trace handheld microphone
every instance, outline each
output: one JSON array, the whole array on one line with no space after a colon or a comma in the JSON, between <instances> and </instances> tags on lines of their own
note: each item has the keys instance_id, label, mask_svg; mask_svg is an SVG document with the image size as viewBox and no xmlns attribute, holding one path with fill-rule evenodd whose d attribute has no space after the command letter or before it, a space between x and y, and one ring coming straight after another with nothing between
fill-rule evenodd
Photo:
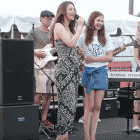
<instances>
[{"instance_id":1,"label":"handheld microphone","mask_svg":"<svg viewBox=\"0 0 140 140\"><path fill-rule=\"evenodd\" d=\"M85 22L87 21L84 21L84 25L88 28L90 28L90 26ZM80 16L76 14L75 17L77 20L78 20Z\"/></svg>"}]
</instances>

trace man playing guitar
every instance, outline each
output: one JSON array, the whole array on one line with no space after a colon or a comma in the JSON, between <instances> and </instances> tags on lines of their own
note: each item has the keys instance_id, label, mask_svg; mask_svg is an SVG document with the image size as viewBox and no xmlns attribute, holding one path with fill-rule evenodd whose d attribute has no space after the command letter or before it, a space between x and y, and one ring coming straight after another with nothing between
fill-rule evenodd
<instances>
[{"instance_id":1,"label":"man playing guitar","mask_svg":"<svg viewBox=\"0 0 140 140\"><path fill-rule=\"evenodd\" d=\"M34 38L34 56L36 62L37 58L39 60L43 59L47 54L45 50L47 49L51 50L52 45L50 44L49 43L49 26L51 25L52 19L54 16L55 15L51 12L47 10L45 10L41 12L40 17L40 22L41 22L40 26L34 29L34 34L32 30L31 30L25 38L26 39L30 39ZM34 98L34 102L36 105L40 105L41 103L41 99L43 100L42 105L42 121L45 126L53 126L53 124L47 120L46 120L48 113L49 108L51 99L52 88L51 87L51 80L43 73L41 69L39 69L36 65L35 69L35 73L36 89L36 93ZM43 67L43 71L55 82L54 73L55 63L51 60ZM54 84L54 93L57 93L57 90Z\"/></svg>"}]
</instances>

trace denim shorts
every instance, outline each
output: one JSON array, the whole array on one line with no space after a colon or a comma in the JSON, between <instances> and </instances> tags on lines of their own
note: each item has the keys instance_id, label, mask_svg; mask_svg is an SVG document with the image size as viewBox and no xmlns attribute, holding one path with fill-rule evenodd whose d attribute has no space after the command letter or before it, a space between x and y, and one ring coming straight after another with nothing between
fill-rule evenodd
<instances>
[{"instance_id":1,"label":"denim shorts","mask_svg":"<svg viewBox=\"0 0 140 140\"><path fill-rule=\"evenodd\" d=\"M82 86L86 88L86 93L90 93L91 89L107 90L108 88L108 72L107 74L108 68L107 70L106 66L98 67L100 68L89 67L83 66L82 79Z\"/></svg>"}]
</instances>

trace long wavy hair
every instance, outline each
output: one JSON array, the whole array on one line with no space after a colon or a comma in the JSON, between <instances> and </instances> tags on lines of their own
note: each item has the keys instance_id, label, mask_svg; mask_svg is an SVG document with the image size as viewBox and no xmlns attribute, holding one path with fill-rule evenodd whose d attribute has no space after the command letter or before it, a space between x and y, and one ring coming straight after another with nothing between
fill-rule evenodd
<instances>
[{"instance_id":1,"label":"long wavy hair","mask_svg":"<svg viewBox=\"0 0 140 140\"><path fill-rule=\"evenodd\" d=\"M54 21L50 28L50 33L49 40L54 46L54 28L56 23L60 23L63 24L64 22L64 17L66 17L66 13L67 15L66 11L69 4L72 4L74 7L75 8L74 4L70 1L66 1L62 3L61 3L58 8L56 14ZM76 21L76 17L74 20L70 21L69 27L71 32L73 33L71 34L75 34L75 29ZM75 15L76 13L76 8L75 10Z\"/></svg>"},{"instance_id":2,"label":"long wavy hair","mask_svg":"<svg viewBox=\"0 0 140 140\"><path fill-rule=\"evenodd\" d=\"M140 20L137 25L136 38L137 40L137 37L140 41L140 30L139 32L140 29L139 28Z\"/></svg>"},{"instance_id":3,"label":"long wavy hair","mask_svg":"<svg viewBox=\"0 0 140 140\"><path fill-rule=\"evenodd\" d=\"M86 28L85 31L85 42L86 46L87 46L92 43L92 42L94 39L93 35L94 36L95 25L94 27L94 23L95 19L96 18L100 16L103 16L104 18L104 16L101 12L95 11L91 13L88 19L88 25L92 28ZM104 24L100 30L98 30L98 34L96 35L98 35L98 39L99 43L103 45L104 47L106 43L105 33L105 29Z\"/></svg>"}]
</instances>

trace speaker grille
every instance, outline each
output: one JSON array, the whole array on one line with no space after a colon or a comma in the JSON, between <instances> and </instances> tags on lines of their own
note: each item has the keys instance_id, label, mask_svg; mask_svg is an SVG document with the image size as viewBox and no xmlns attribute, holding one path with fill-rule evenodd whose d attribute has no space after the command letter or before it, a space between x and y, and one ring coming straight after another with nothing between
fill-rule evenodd
<instances>
[{"instance_id":1,"label":"speaker grille","mask_svg":"<svg viewBox=\"0 0 140 140\"><path fill-rule=\"evenodd\" d=\"M2 80L0 84L1 88L2 86L1 93L1 99L0 104L3 105L12 105L29 104L33 104L34 86L34 57L33 40L25 40L7 39L3 39L5 40L0 40L2 41L1 46L1 64L0 69L2 76L1 78Z\"/></svg>"}]
</instances>

